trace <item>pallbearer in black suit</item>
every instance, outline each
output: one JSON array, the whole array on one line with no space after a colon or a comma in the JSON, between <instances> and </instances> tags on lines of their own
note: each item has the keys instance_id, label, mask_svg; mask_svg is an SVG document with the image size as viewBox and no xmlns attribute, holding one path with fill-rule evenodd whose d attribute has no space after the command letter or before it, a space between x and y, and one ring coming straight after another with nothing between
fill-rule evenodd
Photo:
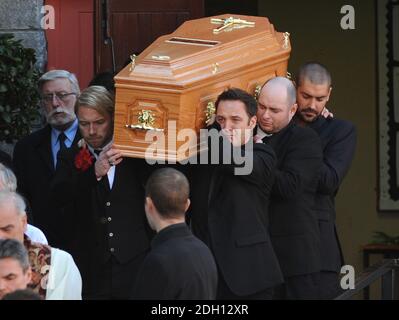
<instances>
[{"instance_id":1,"label":"pallbearer in black suit","mask_svg":"<svg viewBox=\"0 0 399 320\"><path fill-rule=\"evenodd\" d=\"M75 223L69 232L74 241L72 253L82 274L84 298L97 299L128 299L139 268L149 248L150 237L152 233L146 221L144 209L144 186L138 175L141 171L138 159L122 159L120 151L114 148L112 144L114 104L112 96L103 86L92 86L81 92L75 108L79 123L79 128L83 138L76 147L59 153L56 176L53 181L54 196L60 205L67 203L75 207L70 213L70 219Z\"/></svg>"},{"instance_id":2,"label":"pallbearer in black suit","mask_svg":"<svg viewBox=\"0 0 399 320\"><path fill-rule=\"evenodd\" d=\"M283 273L285 282L276 292L275 299L317 299L320 265L320 237L318 223L318 218L314 209L314 204L319 174L322 162L322 155L320 139L313 130L297 126L292 120L297 108L296 101L296 91L292 82L286 78L276 77L268 81L261 90L258 102L258 109L257 113L258 123L256 138L273 147L277 158L277 166L275 172L275 180L272 190L269 210L271 239Z\"/></svg>"},{"instance_id":3,"label":"pallbearer in black suit","mask_svg":"<svg viewBox=\"0 0 399 320\"><path fill-rule=\"evenodd\" d=\"M282 283L282 274L270 240L268 211L270 191L273 184L275 164L275 154L270 146L262 143L253 143L253 137L252 132L256 125L256 113L257 107L255 99L243 90L233 88L221 93L216 102L216 121L221 130L225 140L219 154L218 164L207 166L198 165L196 174L192 178L194 188L193 193L194 200L191 210L191 227L210 247L215 257L219 271L219 282L217 299L272 299L274 287ZM211 139L210 151L214 142L218 148L219 139ZM244 161L240 161L231 154L240 155ZM238 170L246 168L246 172ZM215 156L211 152L211 159Z\"/></svg>"},{"instance_id":4,"label":"pallbearer in black suit","mask_svg":"<svg viewBox=\"0 0 399 320\"><path fill-rule=\"evenodd\" d=\"M68 240L69 227L68 222L68 208L55 208L50 192L50 183L54 176L57 159L57 153L62 149L75 145L80 138L77 121L74 110L75 103L80 91L78 81L73 73L63 70L52 70L42 75L38 84L41 97L41 105L48 124L43 128L21 139L15 146L13 158L14 169L18 183L18 190L27 200L33 219L34 224L40 228L46 235L51 246L56 247L70 251L70 244Z\"/></svg>"},{"instance_id":5,"label":"pallbearer in black suit","mask_svg":"<svg viewBox=\"0 0 399 320\"><path fill-rule=\"evenodd\" d=\"M150 225L157 233L151 242L152 249L145 259L137 278L137 282L132 293L132 299L143 299L156 300L165 299L169 300L180 299L193 299L197 300L204 299L215 299L217 287L217 268L212 254L207 246L192 234L185 222L185 213L190 205L189 194L189 184L187 178L180 172L171 168L164 168L156 171L150 176L146 185L146 194L145 209L147 218Z\"/></svg>"},{"instance_id":6,"label":"pallbearer in black suit","mask_svg":"<svg viewBox=\"0 0 399 320\"><path fill-rule=\"evenodd\" d=\"M320 297L324 299L331 299L338 295L340 290L339 281L339 275L340 269L343 264L343 257L335 225L336 216L335 209L335 199L338 189L350 167L354 155L356 144L356 131L354 125L350 122L330 117L326 118L321 116L330 97L332 88L331 83L331 75L325 67L317 63L307 63L300 68L296 78L298 108L296 120L300 124L314 129L321 139L323 154L323 163L317 191L316 210L318 214L321 239L321 260Z\"/></svg>"}]
</instances>

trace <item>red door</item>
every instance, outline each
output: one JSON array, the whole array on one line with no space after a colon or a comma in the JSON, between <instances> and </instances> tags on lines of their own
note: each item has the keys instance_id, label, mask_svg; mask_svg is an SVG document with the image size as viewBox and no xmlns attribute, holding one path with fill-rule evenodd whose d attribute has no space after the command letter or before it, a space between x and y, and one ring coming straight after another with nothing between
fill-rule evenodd
<instances>
[{"instance_id":1,"label":"red door","mask_svg":"<svg viewBox=\"0 0 399 320\"><path fill-rule=\"evenodd\" d=\"M94 72L94 0L46 0L45 3L54 7L55 15L55 30L47 29L46 33L48 48L48 59L47 70L60 69L64 69L77 74L81 89L85 89L93 76Z\"/></svg>"}]
</instances>

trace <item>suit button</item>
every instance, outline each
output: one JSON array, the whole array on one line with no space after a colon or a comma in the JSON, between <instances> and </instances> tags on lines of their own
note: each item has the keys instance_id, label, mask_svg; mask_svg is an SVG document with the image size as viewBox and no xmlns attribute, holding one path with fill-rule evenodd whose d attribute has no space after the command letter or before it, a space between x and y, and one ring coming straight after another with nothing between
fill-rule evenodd
<instances>
[{"instance_id":1,"label":"suit button","mask_svg":"<svg viewBox=\"0 0 399 320\"><path fill-rule=\"evenodd\" d=\"M113 218L109 217L107 219L109 222L113 220L111 219Z\"/></svg>"},{"instance_id":2,"label":"suit button","mask_svg":"<svg viewBox=\"0 0 399 320\"><path fill-rule=\"evenodd\" d=\"M113 237L113 233L109 233L109 237Z\"/></svg>"},{"instance_id":3,"label":"suit button","mask_svg":"<svg viewBox=\"0 0 399 320\"><path fill-rule=\"evenodd\" d=\"M100 222L103 224L106 224L107 223L107 219L105 217L101 217L103 218L100 218Z\"/></svg>"},{"instance_id":4,"label":"suit button","mask_svg":"<svg viewBox=\"0 0 399 320\"><path fill-rule=\"evenodd\" d=\"M106 206L109 207L111 204L111 202L106 202Z\"/></svg>"},{"instance_id":5,"label":"suit button","mask_svg":"<svg viewBox=\"0 0 399 320\"><path fill-rule=\"evenodd\" d=\"M110 248L110 252L114 252L116 250L114 248Z\"/></svg>"}]
</instances>

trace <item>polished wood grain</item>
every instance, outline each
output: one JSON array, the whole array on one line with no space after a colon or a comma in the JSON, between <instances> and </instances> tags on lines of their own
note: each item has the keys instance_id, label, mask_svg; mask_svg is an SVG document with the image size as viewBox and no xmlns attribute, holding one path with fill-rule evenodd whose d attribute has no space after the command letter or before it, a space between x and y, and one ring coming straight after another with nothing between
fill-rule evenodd
<instances>
[{"instance_id":1,"label":"polished wood grain","mask_svg":"<svg viewBox=\"0 0 399 320\"><path fill-rule=\"evenodd\" d=\"M166 144L161 141L157 145L159 153L151 155L150 158L163 159L166 155L171 160L179 161L187 158L189 152L178 148L187 145L191 151L200 150L199 141L177 141L175 147L172 137L183 129L189 128L198 133L200 129L205 127L205 113L208 102L216 100L217 96L227 88L237 87L253 93L257 85L261 85L270 78L276 76L285 76L291 49L290 44L285 49L283 33L277 32L267 18L235 15L238 18L255 22L255 27L241 28L215 34L212 30L219 26L210 23L210 17L188 21L171 34L160 37L137 57L134 69L130 72L130 66L125 67L115 78L116 86L116 105L114 134L117 147L127 156L144 158L148 147L155 144L151 141L145 141L146 130L126 128L126 125L133 125L137 123L137 116L141 110L151 110L155 117L154 127L166 134ZM167 123L172 120L176 121L176 133ZM168 60L156 60L154 56L168 56ZM227 18L229 15L222 15L217 18ZM214 71L216 62L219 70Z\"/></svg>"}]
</instances>

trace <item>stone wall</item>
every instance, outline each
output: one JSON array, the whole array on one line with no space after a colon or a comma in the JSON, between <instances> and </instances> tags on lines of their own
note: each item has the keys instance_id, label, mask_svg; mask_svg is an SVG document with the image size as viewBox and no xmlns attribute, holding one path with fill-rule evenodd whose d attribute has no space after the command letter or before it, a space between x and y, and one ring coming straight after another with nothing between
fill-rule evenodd
<instances>
[{"instance_id":1,"label":"stone wall","mask_svg":"<svg viewBox=\"0 0 399 320\"><path fill-rule=\"evenodd\" d=\"M36 66L42 71L44 71L47 63L47 50L45 34L44 30L41 27L41 19L45 15L41 13L41 9L44 4L42 0L0 0L0 33L13 33L16 39L21 39L23 40L22 44L26 47L35 49L37 61ZM3 141L0 141L0 149L10 154L13 152L14 144L7 144Z\"/></svg>"},{"instance_id":2,"label":"stone wall","mask_svg":"<svg viewBox=\"0 0 399 320\"><path fill-rule=\"evenodd\" d=\"M41 20L44 14L41 13L41 9L43 5L44 0L0 0L0 33L13 33L17 39L23 39L23 45L27 47L34 48L36 52L37 66L41 71L44 71L47 60L47 54L45 33L41 26Z\"/></svg>"}]
</instances>

